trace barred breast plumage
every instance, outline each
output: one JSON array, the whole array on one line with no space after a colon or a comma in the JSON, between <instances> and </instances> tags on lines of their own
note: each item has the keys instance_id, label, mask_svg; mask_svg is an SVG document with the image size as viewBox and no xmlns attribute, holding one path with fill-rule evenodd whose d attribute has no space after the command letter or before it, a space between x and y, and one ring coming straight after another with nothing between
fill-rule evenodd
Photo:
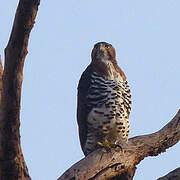
<instances>
[{"instance_id":1,"label":"barred breast plumage","mask_svg":"<svg viewBox=\"0 0 180 180\"><path fill-rule=\"evenodd\" d=\"M116 61L112 58L114 54L115 57L115 52L109 48L101 48L106 46L111 47L113 46L109 44L104 44L104 41L93 48L97 48L94 55L92 51L92 62L85 71L81 77L78 88L78 117L79 133L82 147L83 151L86 155L98 148L99 144L106 144L103 142L108 142L109 146L122 143L128 141L129 127L129 115L131 108L131 99L130 90L123 72L117 65ZM101 52L99 59L97 58L99 52ZM98 52L97 51L98 47L102 49ZM110 52L109 54L105 52Z\"/></svg>"}]
</instances>

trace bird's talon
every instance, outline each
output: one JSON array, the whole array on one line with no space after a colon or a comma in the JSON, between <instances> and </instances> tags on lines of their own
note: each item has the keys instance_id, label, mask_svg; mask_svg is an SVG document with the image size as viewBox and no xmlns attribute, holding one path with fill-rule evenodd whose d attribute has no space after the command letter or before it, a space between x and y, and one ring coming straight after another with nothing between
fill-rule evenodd
<instances>
[{"instance_id":1,"label":"bird's talon","mask_svg":"<svg viewBox=\"0 0 180 180\"><path fill-rule=\"evenodd\" d=\"M121 148L119 149L122 150L122 146L117 142L115 142L116 147L117 147Z\"/></svg>"}]
</instances>

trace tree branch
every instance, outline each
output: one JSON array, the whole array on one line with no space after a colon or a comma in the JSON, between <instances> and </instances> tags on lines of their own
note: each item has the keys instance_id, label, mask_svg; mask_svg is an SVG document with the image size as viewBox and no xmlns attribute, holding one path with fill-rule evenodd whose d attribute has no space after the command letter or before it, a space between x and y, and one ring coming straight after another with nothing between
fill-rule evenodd
<instances>
[{"instance_id":1,"label":"tree branch","mask_svg":"<svg viewBox=\"0 0 180 180\"><path fill-rule=\"evenodd\" d=\"M19 131L20 121L20 107L21 91L23 76L23 71L24 61L27 54L27 49L29 37L37 13L38 7L40 0L20 0L17 8L13 26L10 38L7 46L5 50L5 63L3 75L2 80L2 98L0 110L0 179L5 180L30 180L23 156L20 144L20 135Z\"/></svg>"},{"instance_id":2,"label":"tree branch","mask_svg":"<svg viewBox=\"0 0 180 180\"><path fill-rule=\"evenodd\" d=\"M0 55L0 102L1 104L1 100L2 86L2 77L3 73L2 60Z\"/></svg>"},{"instance_id":3,"label":"tree branch","mask_svg":"<svg viewBox=\"0 0 180 180\"><path fill-rule=\"evenodd\" d=\"M172 171L166 175L158 179L159 180L179 180L180 178L180 168L178 168Z\"/></svg>"},{"instance_id":4,"label":"tree branch","mask_svg":"<svg viewBox=\"0 0 180 180\"><path fill-rule=\"evenodd\" d=\"M157 132L152 134L134 137L129 139L128 145L123 147L123 151L117 149L112 149L111 152L106 152L102 149L97 150L75 164L62 175L58 180L74 179L83 180L106 180L113 179L130 180L133 178L137 164L146 157L151 156L156 156L162 152L165 152L166 149L172 146L177 143L180 139L180 109L175 117L165 126Z\"/></svg>"}]
</instances>

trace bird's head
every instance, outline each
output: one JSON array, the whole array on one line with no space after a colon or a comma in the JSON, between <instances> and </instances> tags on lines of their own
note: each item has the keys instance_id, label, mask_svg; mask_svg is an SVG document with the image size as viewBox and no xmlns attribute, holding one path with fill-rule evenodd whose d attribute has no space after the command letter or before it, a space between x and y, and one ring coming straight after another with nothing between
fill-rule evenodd
<instances>
[{"instance_id":1,"label":"bird's head","mask_svg":"<svg viewBox=\"0 0 180 180\"><path fill-rule=\"evenodd\" d=\"M123 72L117 64L116 57L115 49L111 44L104 42L99 42L95 44L91 54L92 61L91 62L92 67L94 72L98 73L101 76L108 79L113 79L119 77L125 80L126 78Z\"/></svg>"},{"instance_id":2,"label":"bird's head","mask_svg":"<svg viewBox=\"0 0 180 180\"><path fill-rule=\"evenodd\" d=\"M91 54L92 60L92 62L97 61L103 61L105 63L109 61L114 62L116 62L115 56L116 56L114 47L110 44L105 42L99 42L95 44Z\"/></svg>"}]
</instances>

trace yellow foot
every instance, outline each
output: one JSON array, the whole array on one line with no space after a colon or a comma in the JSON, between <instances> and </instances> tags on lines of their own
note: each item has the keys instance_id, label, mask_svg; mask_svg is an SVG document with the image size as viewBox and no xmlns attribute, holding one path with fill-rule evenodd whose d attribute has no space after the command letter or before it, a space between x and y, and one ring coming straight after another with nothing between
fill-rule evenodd
<instances>
[{"instance_id":1,"label":"yellow foot","mask_svg":"<svg viewBox=\"0 0 180 180\"><path fill-rule=\"evenodd\" d=\"M101 142L97 142L98 145L103 147L105 145Z\"/></svg>"},{"instance_id":2,"label":"yellow foot","mask_svg":"<svg viewBox=\"0 0 180 180\"><path fill-rule=\"evenodd\" d=\"M114 142L114 144L110 142L107 140L103 141L105 142L97 142L98 145L102 147L109 148L107 149L113 148L117 146Z\"/></svg>"}]
</instances>

